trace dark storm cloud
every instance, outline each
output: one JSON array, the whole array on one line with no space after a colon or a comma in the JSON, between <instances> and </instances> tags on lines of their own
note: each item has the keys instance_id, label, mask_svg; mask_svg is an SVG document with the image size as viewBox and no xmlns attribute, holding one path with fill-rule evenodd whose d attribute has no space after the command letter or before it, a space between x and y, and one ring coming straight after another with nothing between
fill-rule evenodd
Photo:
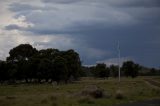
<instances>
[{"instance_id":1,"label":"dark storm cloud","mask_svg":"<svg viewBox=\"0 0 160 106\"><path fill-rule=\"evenodd\" d=\"M97 61L105 60L117 57L117 42L119 39L121 47L122 57L129 57L133 58L138 62L144 65L150 66L154 66L158 67L160 60L160 49L159 45L160 37L160 1L158 0L91 0L42 0L45 5L44 7L35 7L28 4L20 4L15 3L10 5L10 10L16 13L15 17L25 16L27 22L31 23L35 26L31 27L21 28L15 25L10 25L6 26L6 30L15 30L28 31L33 33L36 35L54 35L58 36L59 34L66 35L70 35L71 38L75 39L75 44L78 45L74 48L80 53L85 64L93 64ZM86 50L90 55L95 53L90 59L88 54L86 55ZM53 45L49 43L45 45ZM57 6L56 3L60 3Z\"/></svg>"},{"instance_id":2,"label":"dark storm cloud","mask_svg":"<svg viewBox=\"0 0 160 106\"><path fill-rule=\"evenodd\" d=\"M18 3L12 3L14 4L10 4L9 9L14 12L28 11L31 11L39 9L38 7L34 7L34 6L28 4Z\"/></svg>"},{"instance_id":3,"label":"dark storm cloud","mask_svg":"<svg viewBox=\"0 0 160 106\"><path fill-rule=\"evenodd\" d=\"M57 12L51 12L56 10L53 10L53 8L50 8L50 11L46 10L45 11L45 7L40 8L29 5L28 4L14 3L10 5L10 10L16 12L18 12L17 13L15 17L16 18L22 15L26 16L27 21L31 22L32 23L36 26L25 30L30 31L39 34L45 34L64 33L73 33L77 32L77 33L86 31L90 32L90 30L95 30L98 28L97 30L102 29L117 27L123 27L123 25L130 25L134 23L135 24L151 24L155 25L160 23L159 21L160 15L159 16L160 9L158 8L151 8L147 9L141 8L130 8L125 9L125 5L130 7L134 6L135 7L138 5L143 5L144 7L148 7L148 5L154 6L155 4L155 7L159 4L157 0L147 0L146 2L143 0L131 0L130 2L126 0L117 1L113 0L101 0L101 1L104 7L104 3L106 3L106 5L111 4L117 5L118 6L113 8L107 8L101 9L94 7L87 8L85 7L83 8L89 9L91 9L85 14L85 13L85 9L82 9L84 12L78 13L79 12L73 9L77 7L75 6L72 10L64 12L62 11L66 8L59 10L57 9L57 11ZM54 20L60 22L65 20L65 22L71 20L70 24L69 24L65 27L59 28L61 29L54 28L54 23L55 24ZM75 0L64 0L58 1L60 0L55 0L49 1L51 0L45 0L45 2L61 2L65 3L70 2L75 2ZM88 19L82 16L88 14L91 14L89 13L93 11L94 13L96 18L94 19L95 18L91 19L92 15ZM90 1L94 3L100 3L96 0ZM118 7L120 5L122 5L122 8L120 10ZM74 17L79 14L81 14L82 15L78 17ZM73 11L73 14L69 14L70 11ZM87 0L86 5L89 1ZM33 11L35 10L40 10L38 11ZM53 28L49 28L52 26ZM113 10L116 9L116 11ZM117 8L118 8L118 12L117 9ZM97 12L95 11L98 10ZM131 18L133 19L128 19ZM45 25L44 27L42 26Z\"/></svg>"},{"instance_id":4,"label":"dark storm cloud","mask_svg":"<svg viewBox=\"0 0 160 106\"><path fill-rule=\"evenodd\" d=\"M158 0L91 0L93 1L89 0L42 0L43 2L48 3L59 3L66 4L70 3L83 2L83 1L88 2L98 3L101 2L106 3L113 6L122 7L159 7L160 5L160 1Z\"/></svg>"},{"instance_id":5,"label":"dark storm cloud","mask_svg":"<svg viewBox=\"0 0 160 106\"><path fill-rule=\"evenodd\" d=\"M135 7L133 8L142 7L146 8L155 7L159 7L160 5L160 1L158 0L106 0L106 3L107 1L110 5L124 8L125 7L129 7L130 8Z\"/></svg>"},{"instance_id":6,"label":"dark storm cloud","mask_svg":"<svg viewBox=\"0 0 160 106\"><path fill-rule=\"evenodd\" d=\"M78 2L83 0L42 0L43 2L48 3L60 3L65 4Z\"/></svg>"},{"instance_id":7,"label":"dark storm cloud","mask_svg":"<svg viewBox=\"0 0 160 106\"><path fill-rule=\"evenodd\" d=\"M13 24L6 26L5 29L8 30L22 30L22 27L19 26L14 24Z\"/></svg>"}]
</instances>

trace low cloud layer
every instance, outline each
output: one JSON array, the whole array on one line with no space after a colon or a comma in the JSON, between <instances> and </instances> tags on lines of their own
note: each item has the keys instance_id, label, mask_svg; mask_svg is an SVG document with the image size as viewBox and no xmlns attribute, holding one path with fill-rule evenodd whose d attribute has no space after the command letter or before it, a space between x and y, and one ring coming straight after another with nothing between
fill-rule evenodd
<instances>
[{"instance_id":1,"label":"low cloud layer","mask_svg":"<svg viewBox=\"0 0 160 106\"><path fill-rule=\"evenodd\" d=\"M26 0L15 0L14 2L8 0L4 1L0 1L3 8L0 12L2 13L3 17L3 25L0 26L1 30L0 35L3 40L10 40L16 44L20 44L15 40L2 37L5 35L13 37L13 31L17 33L14 37L20 36L27 39L23 43L27 42L34 44L38 44L42 48L50 47L62 49L62 50L72 48L79 52L83 62L83 64L94 64L99 61L117 58L117 41L120 41L121 51L122 57L130 57L137 62L143 65L150 66L159 67L160 59L160 35L159 37L160 31L160 1L158 0L93 0L36 0L29 2ZM0 43L4 45L1 48L8 48L9 45L1 41ZM48 38L49 39L44 42L40 39L41 37ZM9 19L11 20L5 20L5 18Z\"/></svg>"}]
</instances>

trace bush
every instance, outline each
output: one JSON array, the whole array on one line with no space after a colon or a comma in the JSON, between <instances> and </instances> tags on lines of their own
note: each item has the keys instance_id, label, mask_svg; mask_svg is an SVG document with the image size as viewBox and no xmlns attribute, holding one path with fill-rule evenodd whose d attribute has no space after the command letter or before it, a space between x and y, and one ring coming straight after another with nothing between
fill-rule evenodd
<instances>
[{"instance_id":1,"label":"bush","mask_svg":"<svg viewBox=\"0 0 160 106\"><path fill-rule=\"evenodd\" d=\"M118 99L123 99L124 97L124 95L122 91L118 90L117 92L116 90L115 98Z\"/></svg>"},{"instance_id":2,"label":"bush","mask_svg":"<svg viewBox=\"0 0 160 106\"><path fill-rule=\"evenodd\" d=\"M90 85L92 86L88 86L84 88L86 89L82 90L81 94L87 96L89 96L95 98L100 98L104 97L104 90L94 85Z\"/></svg>"}]
</instances>

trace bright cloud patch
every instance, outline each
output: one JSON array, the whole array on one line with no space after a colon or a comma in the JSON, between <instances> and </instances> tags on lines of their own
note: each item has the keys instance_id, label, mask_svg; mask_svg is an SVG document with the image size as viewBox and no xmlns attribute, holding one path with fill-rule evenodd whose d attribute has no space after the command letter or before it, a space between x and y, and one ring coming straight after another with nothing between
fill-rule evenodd
<instances>
[{"instance_id":1,"label":"bright cloud patch","mask_svg":"<svg viewBox=\"0 0 160 106\"><path fill-rule=\"evenodd\" d=\"M130 60L133 61L135 60L129 57L121 57L120 60L120 64L118 58L113 58L105 60L99 61L96 62L99 63L104 63L108 66L113 65L119 65L119 63L121 67L123 63L123 62L130 61Z\"/></svg>"}]
</instances>

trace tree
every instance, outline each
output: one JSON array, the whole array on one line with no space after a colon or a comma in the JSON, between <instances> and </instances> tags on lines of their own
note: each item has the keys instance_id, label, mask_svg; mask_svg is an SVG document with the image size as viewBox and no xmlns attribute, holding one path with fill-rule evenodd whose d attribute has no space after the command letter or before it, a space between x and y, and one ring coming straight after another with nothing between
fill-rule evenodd
<instances>
[{"instance_id":1,"label":"tree","mask_svg":"<svg viewBox=\"0 0 160 106\"><path fill-rule=\"evenodd\" d=\"M28 62L29 67L28 65L29 71L28 69L27 75L30 80L34 79L35 81L37 78L39 83L41 79L40 80L41 77L40 76L41 72L39 72L38 67L40 63L40 58L32 57Z\"/></svg>"},{"instance_id":2,"label":"tree","mask_svg":"<svg viewBox=\"0 0 160 106\"><path fill-rule=\"evenodd\" d=\"M37 57L40 58L46 58L52 61L54 61L55 58L60 55L60 51L57 49L50 48L48 49L43 49L39 51Z\"/></svg>"},{"instance_id":3,"label":"tree","mask_svg":"<svg viewBox=\"0 0 160 106\"><path fill-rule=\"evenodd\" d=\"M7 57L7 61L14 61L15 62L16 61L17 62L21 60L29 60L29 58L36 54L38 51L29 44L20 44L20 45L10 50L9 55L11 56Z\"/></svg>"},{"instance_id":4,"label":"tree","mask_svg":"<svg viewBox=\"0 0 160 106\"><path fill-rule=\"evenodd\" d=\"M111 73L113 77L118 77L118 66L112 65L111 64L110 69Z\"/></svg>"},{"instance_id":5,"label":"tree","mask_svg":"<svg viewBox=\"0 0 160 106\"><path fill-rule=\"evenodd\" d=\"M45 80L48 82L50 78L58 83L61 81L69 82L67 81L72 78L74 79L74 80L79 78L82 74L81 67L81 60L80 62L79 54L73 50L63 51L59 51L58 49L54 49L52 48L39 50L39 51L34 48L29 44L20 44L20 45L10 50L9 55L6 62L2 62L0 61L0 71L1 76L0 81L6 80L12 82L16 82L17 80L21 81L25 80L27 83L32 81L41 82ZM7 75L6 77L4 76Z\"/></svg>"},{"instance_id":6,"label":"tree","mask_svg":"<svg viewBox=\"0 0 160 106\"><path fill-rule=\"evenodd\" d=\"M93 76L92 73L92 67L82 66L81 71L82 69L81 76L82 77L89 77Z\"/></svg>"},{"instance_id":7,"label":"tree","mask_svg":"<svg viewBox=\"0 0 160 106\"><path fill-rule=\"evenodd\" d=\"M67 75L68 77L67 76L68 80L72 78L75 80L79 78L81 73L81 63L80 58L78 53L73 50L70 50L66 51L62 51L60 52L60 56L64 58L66 61L68 71Z\"/></svg>"},{"instance_id":8,"label":"tree","mask_svg":"<svg viewBox=\"0 0 160 106\"><path fill-rule=\"evenodd\" d=\"M94 78L95 77L104 78L108 78L110 74L110 69L106 67L106 64L97 64L93 71Z\"/></svg>"},{"instance_id":9,"label":"tree","mask_svg":"<svg viewBox=\"0 0 160 106\"><path fill-rule=\"evenodd\" d=\"M139 71L141 67L137 64L136 64L132 61L126 61L128 62L124 62L122 68L122 69L124 72L125 76L128 76L126 77L131 76L133 78L137 77L138 75L138 71Z\"/></svg>"},{"instance_id":10,"label":"tree","mask_svg":"<svg viewBox=\"0 0 160 106\"><path fill-rule=\"evenodd\" d=\"M7 67L6 65L7 69L6 68L8 75L7 74L8 78L9 83L15 83L15 82L17 78L18 73L16 72L18 72L17 67L18 67L16 62L6 62L7 64L6 63Z\"/></svg>"},{"instance_id":11,"label":"tree","mask_svg":"<svg viewBox=\"0 0 160 106\"><path fill-rule=\"evenodd\" d=\"M67 82L68 78L67 74L68 72L67 65L66 64L66 60L62 57L59 56L55 58L54 65L54 70L53 77L52 77L54 81L56 81L58 85L60 81L64 81Z\"/></svg>"},{"instance_id":12,"label":"tree","mask_svg":"<svg viewBox=\"0 0 160 106\"><path fill-rule=\"evenodd\" d=\"M107 76L104 76L108 79L110 75L110 68L106 67L106 70L105 75Z\"/></svg>"},{"instance_id":13,"label":"tree","mask_svg":"<svg viewBox=\"0 0 160 106\"><path fill-rule=\"evenodd\" d=\"M151 68L149 74L150 75L156 75L156 69L155 68Z\"/></svg>"},{"instance_id":14,"label":"tree","mask_svg":"<svg viewBox=\"0 0 160 106\"><path fill-rule=\"evenodd\" d=\"M38 75L37 75L39 79L39 81L40 83L40 80L45 79L47 83L51 76L51 71L53 68L52 62L48 59L46 58L42 58L44 59L41 59L39 64L38 65Z\"/></svg>"},{"instance_id":15,"label":"tree","mask_svg":"<svg viewBox=\"0 0 160 106\"><path fill-rule=\"evenodd\" d=\"M9 74L7 68L7 63L4 61L0 61L0 83L2 83L7 80L8 80L9 76L7 75Z\"/></svg>"},{"instance_id":16,"label":"tree","mask_svg":"<svg viewBox=\"0 0 160 106\"><path fill-rule=\"evenodd\" d=\"M16 79L19 80L24 80L25 79L28 84L28 78L27 74L29 69L28 66L28 61L26 60L20 60L17 64L17 68Z\"/></svg>"},{"instance_id":17,"label":"tree","mask_svg":"<svg viewBox=\"0 0 160 106\"><path fill-rule=\"evenodd\" d=\"M28 83L27 78L28 77L26 73L29 73L27 72L28 70L28 62L30 59L31 58L39 52L29 44L21 44L16 47L10 50L9 55L9 57L7 57L7 61L8 65L10 68L8 69L10 73L10 78L13 80L21 80L26 79L26 83L27 81Z\"/></svg>"}]
</instances>

